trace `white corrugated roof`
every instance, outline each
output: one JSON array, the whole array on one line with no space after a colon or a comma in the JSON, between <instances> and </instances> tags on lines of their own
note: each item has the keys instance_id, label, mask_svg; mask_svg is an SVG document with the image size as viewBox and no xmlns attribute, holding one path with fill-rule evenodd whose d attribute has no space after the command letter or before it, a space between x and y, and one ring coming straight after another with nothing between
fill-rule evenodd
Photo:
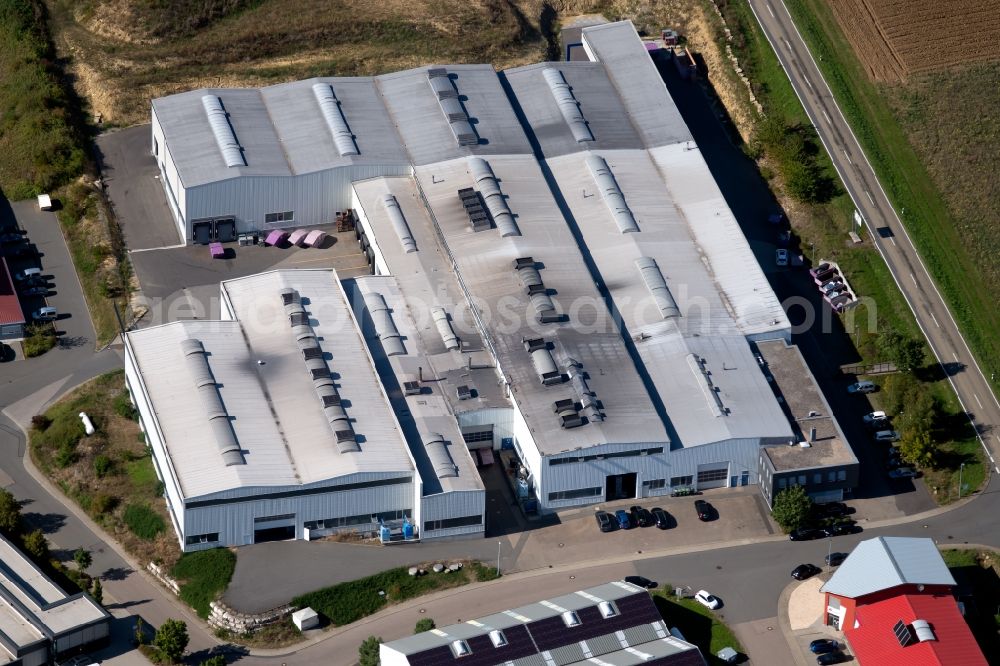
<instances>
[{"instance_id":1,"label":"white corrugated roof","mask_svg":"<svg viewBox=\"0 0 1000 666\"><path fill-rule=\"evenodd\" d=\"M870 594L905 584L944 585L955 586L955 582L933 540L929 538L887 537L878 537L860 542L827 582L822 586L821 591L855 599Z\"/></svg>"}]
</instances>

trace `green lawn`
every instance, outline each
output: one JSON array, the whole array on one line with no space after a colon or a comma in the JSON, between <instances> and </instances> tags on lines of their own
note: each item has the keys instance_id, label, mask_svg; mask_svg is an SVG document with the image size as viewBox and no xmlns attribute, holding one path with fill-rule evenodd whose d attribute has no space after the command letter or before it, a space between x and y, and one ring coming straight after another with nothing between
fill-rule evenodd
<instances>
[{"instance_id":1,"label":"green lawn","mask_svg":"<svg viewBox=\"0 0 1000 666\"><path fill-rule=\"evenodd\" d=\"M210 602L216 599L227 587L232 577L236 562L236 556L234 552L224 548L213 549L184 554L173 568L170 575L181 584L180 598L195 609L200 617L207 618L210 612Z\"/></svg>"},{"instance_id":2,"label":"green lawn","mask_svg":"<svg viewBox=\"0 0 1000 666\"><path fill-rule=\"evenodd\" d=\"M721 621L717 615L692 599L674 597L663 589L653 591L653 598L660 613L668 627L679 629L686 640L698 646L710 666L720 665L724 663L715 656L722 648L731 647L738 652L743 653L743 648L730 629Z\"/></svg>"}]
</instances>

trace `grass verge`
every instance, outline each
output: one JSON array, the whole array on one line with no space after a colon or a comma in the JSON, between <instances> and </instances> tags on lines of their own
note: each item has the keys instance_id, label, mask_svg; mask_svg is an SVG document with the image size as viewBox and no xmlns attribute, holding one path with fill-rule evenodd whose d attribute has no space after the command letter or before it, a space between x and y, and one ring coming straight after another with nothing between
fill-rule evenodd
<instances>
[{"instance_id":1,"label":"grass verge","mask_svg":"<svg viewBox=\"0 0 1000 666\"><path fill-rule=\"evenodd\" d=\"M236 556L234 552L224 548L213 549L184 554L171 571L171 576L180 583L180 595L182 600L195 609L200 617L207 618L210 612L210 602L214 600L227 588L235 568Z\"/></svg>"},{"instance_id":2,"label":"grass verge","mask_svg":"<svg viewBox=\"0 0 1000 666\"><path fill-rule=\"evenodd\" d=\"M169 523L162 485L156 477L150 455L139 437L141 433L137 422L115 410L125 389L124 372L119 370L101 376L75 389L34 419L29 441L30 454L36 466L82 508L139 561L158 561L170 569L178 559L180 552L172 531L164 528ZM78 415L86 411L95 426L96 434L86 437ZM143 506L137 514L144 520L128 519L130 507ZM154 533L145 530L152 524L162 526Z\"/></svg>"},{"instance_id":3,"label":"grass verge","mask_svg":"<svg viewBox=\"0 0 1000 666\"><path fill-rule=\"evenodd\" d=\"M908 139L881 90L871 82L840 29L827 3L817 0L787 0L786 5L814 55L818 56L817 63L894 206L900 211L902 220L976 357L980 362L987 377L1000 370L1000 338L992 334L1000 327L1000 310L995 307L994 296L979 275L944 198Z\"/></svg>"},{"instance_id":4,"label":"grass verge","mask_svg":"<svg viewBox=\"0 0 1000 666\"><path fill-rule=\"evenodd\" d=\"M1000 590L1000 553L988 550L964 549L946 549L941 551L941 555L955 579L960 590L966 590L969 596L960 598L966 605L965 618L980 648L984 654L991 658L1000 653Z\"/></svg>"},{"instance_id":5,"label":"grass verge","mask_svg":"<svg viewBox=\"0 0 1000 666\"><path fill-rule=\"evenodd\" d=\"M399 567L353 581L342 583L299 596L292 600L293 605L300 608L310 607L325 617L335 626L346 625L377 612L384 607L433 592L461 586L477 580L476 571L468 564L456 572L432 573L429 564L419 567L427 571L424 575L410 576L407 567Z\"/></svg>"},{"instance_id":6,"label":"grass verge","mask_svg":"<svg viewBox=\"0 0 1000 666\"><path fill-rule=\"evenodd\" d=\"M668 588L654 590L652 595L657 608L668 627L678 629L685 639L698 647L710 666L721 665L725 663L714 655L724 648L730 647L742 654L744 649L731 630L721 621L717 615L692 599L676 597L667 591Z\"/></svg>"}]
</instances>

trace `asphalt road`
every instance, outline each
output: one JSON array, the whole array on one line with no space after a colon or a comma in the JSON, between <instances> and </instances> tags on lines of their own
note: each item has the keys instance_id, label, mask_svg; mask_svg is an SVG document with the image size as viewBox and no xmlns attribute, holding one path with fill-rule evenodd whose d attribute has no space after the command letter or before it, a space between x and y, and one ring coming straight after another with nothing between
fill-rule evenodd
<instances>
[{"instance_id":1,"label":"asphalt road","mask_svg":"<svg viewBox=\"0 0 1000 666\"><path fill-rule=\"evenodd\" d=\"M1000 404L958 329L957 325L921 260L896 212L887 198L862 149L835 101L831 92L781 0L750 0L750 5L783 66L797 94L833 161L846 188L864 219L875 247L879 250L954 388L963 407L976 429L995 470L1000 473L995 461L1000 454Z\"/></svg>"}]
</instances>

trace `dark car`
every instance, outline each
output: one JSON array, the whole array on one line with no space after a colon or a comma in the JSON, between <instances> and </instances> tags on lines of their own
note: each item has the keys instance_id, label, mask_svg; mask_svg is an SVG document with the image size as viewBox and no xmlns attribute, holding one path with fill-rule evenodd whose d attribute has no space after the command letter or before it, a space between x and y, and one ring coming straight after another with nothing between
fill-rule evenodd
<instances>
[{"instance_id":1,"label":"dark car","mask_svg":"<svg viewBox=\"0 0 1000 666\"><path fill-rule=\"evenodd\" d=\"M802 528L791 531L788 538L792 541L802 541L813 540L825 537L826 535L822 530L807 528Z\"/></svg>"},{"instance_id":2,"label":"dark car","mask_svg":"<svg viewBox=\"0 0 1000 666\"><path fill-rule=\"evenodd\" d=\"M839 522L824 528L824 535L829 537L861 533L862 528L853 522Z\"/></svg>"},{"instance_id":3,"label":"dark car","mask_svg":"<svg viewBox=\"0 0 1000 666\"><path fill-rule=\"evenodd\" d=\"M624 579L625 582L647 589L652 589L657 587L658 583L645 577L636 575L626 576Z\"/></svg>"},{"instance_id":4,"label":"dark car","mask_svg":"<svg viewBox=\"0 0 1000 666\"><path fill-rule=\"evenodd\" d=\"M815 639L809 645L810 651L815 654L823 654L839 650L840 646L838 640L828 639Z\"/></svg>"},{"instance_id":5,"label":"dark car","mask_svg":"<svg viewBox=\"0 0 1000 666\"><path fill-rule=\"evenodd\" d=\"M850 508L846 505L840 502L832 502L815 505L816 514L826 517L839 517L844 516L850 513Z\"/></svg>"},{"instance_id":6,"label":"dark car","mask_svg":"<svg viewBox=\"0 0 1000 666\"><path fill-rule=\"evenodd\" d=\"M632 528L632 523L628 513L624 509L620 509L615 512L615 516L617 521L620 528L626 530Z\"/></svg>"},{"instance_id":7,"label":"dark car","mask_svg":"<svg viewBox=\"0 0 1000 666\"><path fill-rule=\"evenodd\" d=\"M694 503L699 520L704 521L710 520L711 516L711 507L708 502L698 499Z\"/></svg>"},{"instance_id":8,"label":"dark car","mask_svg":"<svg viewBox=\"0 0 1000 666\"><path fill-rule=\"evenodd\" d=\"M629 511L631 520L633 524L639 527L646 527L651 526L654 522L651 513L645 508L638 506L632 506Z\"/></svg>"},{"instance_id":9,"label":"dark car","mask_svg":"<svg viewBox=\"0 0 1000 666\"><path fill-rule=\"evenodd\" d=\"M818 666L829 666L829 665L842 663L850 660L850 657L840 651L836 651L819 655L816 660Z\"/></svg>"},{"instance_id":10,"label":"dark car","mask_svg":"<svg viewBox=\"0 0 1000 666\"><path fill-rule=\"evenodd\" d=\"M615 530L615 522L610 514L603 511L599 511L595 513L595 518L599 526L600 532L609 532Z\"/></svg>"},{"instance_id":11,"label":"dark car","mask_svg":"<svg viewBox=\"0 0 1000 666\"><path fill-rule=\"evenodd\" d=\"M27 240L23 235L15 232L8 232L0 234L0 243L9 244L19 243L23 242Z\"/></svg>"},{"instance_id":12,"label":"dark car","mask_svg":"<svg viewBox=\"0 0 1000 666\"><path fill-rule=\"evenodd\" d=\"M666 511L659 507L655 507L650 511L655 521L656 527L660 529L668 529L670 526L670 516Z\"/></svg>"},{"instance_id":13,"label":"dark car","mask_svg":"<svg viewBox=\"0 0 1000 666\"><path fill-rule=\"evenodd\" d=\"M22 291L22 295L31 297L34 296L43 296L49 293L49 289L44 286L33 286Z\"/></svg>"},{"instance_id":14,"label":"dark car","mask_svg":"<svg viewBox=\"0 0 1000 666\"><path fill-rule=\"evenodd\" d=\"M825 557L825 563L829 566L833 567L838 566L847 558L847 554L842 552L833 552Z\"/></svg>"},{"instance_id":15,"label":"dark car","mask_svg":"<svg viewBox=\"0 0 1000 666\"><path fill-rule=\"evenodd\" d=\"M811 564L800 564L791 572L791 576L795 579L801 581L811 577L821 572L820 568Z\"/></svg>"}]
</instances>

